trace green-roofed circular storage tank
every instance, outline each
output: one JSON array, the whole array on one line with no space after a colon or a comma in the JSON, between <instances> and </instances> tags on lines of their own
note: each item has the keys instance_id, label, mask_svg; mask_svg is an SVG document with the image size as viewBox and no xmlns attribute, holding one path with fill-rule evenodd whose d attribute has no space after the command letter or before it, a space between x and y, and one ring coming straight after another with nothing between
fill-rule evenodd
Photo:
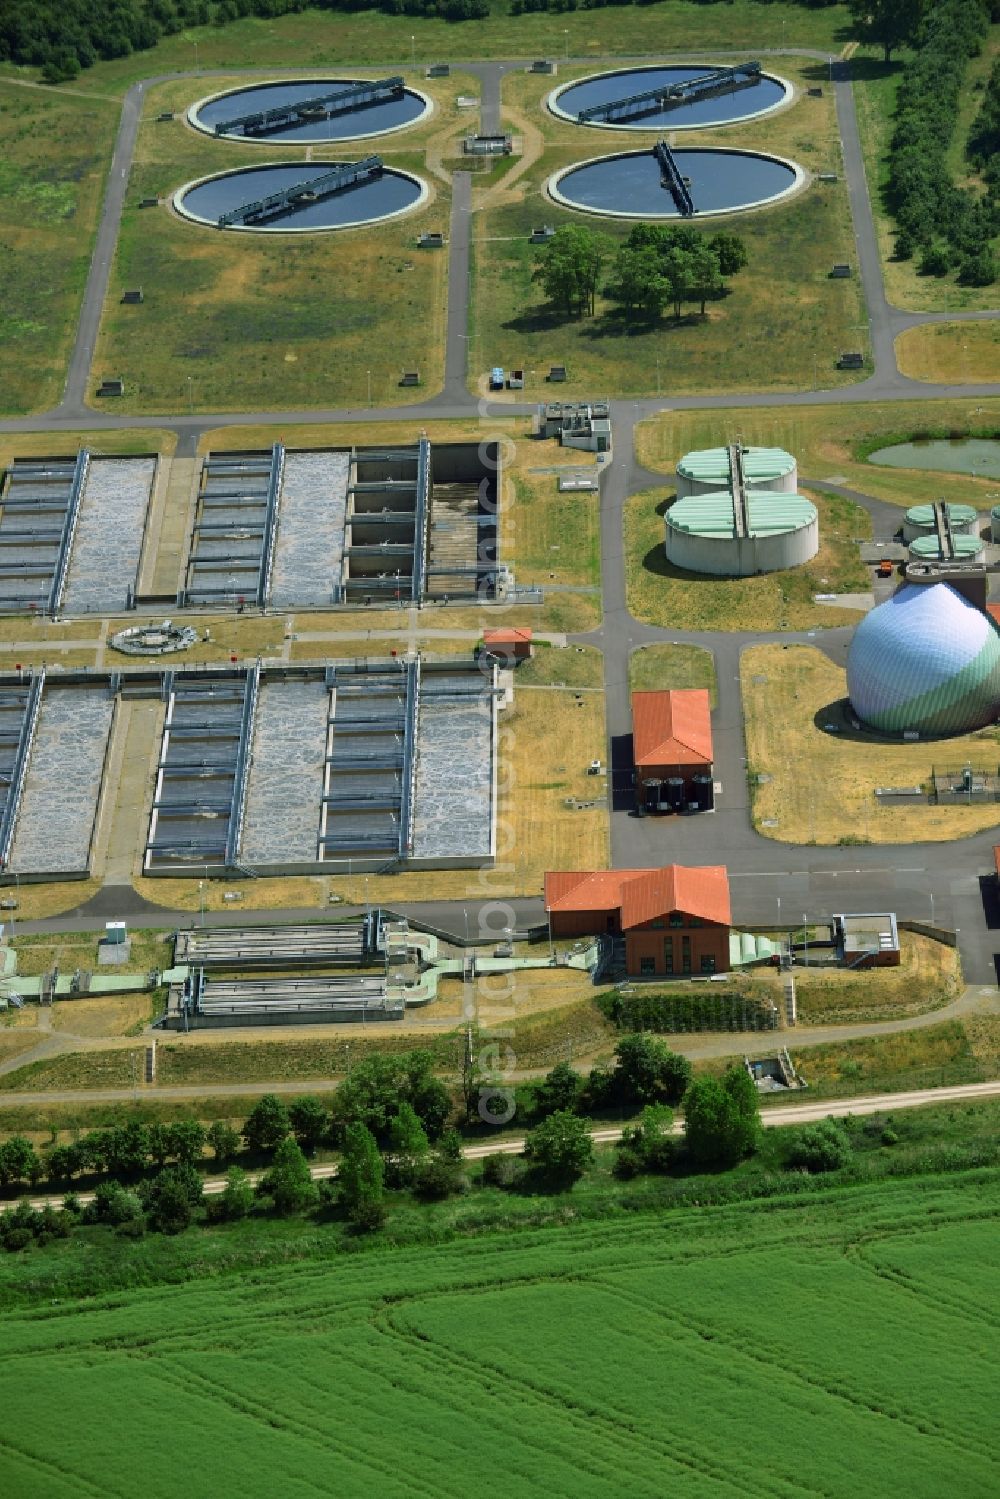
<instances>
[{"instance_id":1,"label":"green-roofed circular storage tank","mask_svg":"<svg viewBox=\"0 0 1000 1499\"><path fill-rule=\"evenodd\" d=\"M903 528L904 541L909 543L922 536L936 536L936 523L934 506L930 504L919 504L908 509L904 517ZM977 532L978 517L975 508L968 505L948 502L945 507L953 535L976 536Z\"/></svg>"},{"instance_id":2,"label":"green-roofed circular storage tank","mask_svg":"<svg viewBox=\"0 0 1000 1499\"><path fill-rule=\"evenodd\" d=\"M802 495L752 490L747 496L746 534L740 535L732 494L729 490L679 498L665 513L665 552L670 563L691 572L727 577L748 576L790 568L805 563L816 554L819 544L818 517L813 503Z\"/></svg>"},{"instance_id":3,"label":"green-roofed circular storage tank","mask_svg":"<svg viewBox=\"0 0 1000 1499\"><path fill-rule=\"evenodd\" d=\"M727 446L689 452L678 462L676 470L676 486L678 499L694 494L708 494L729 488L731 483L729 452ZM745 480L748 488L793 493L797 490L797 467L795 458L781 448L750 447L742 449Z\"/></svg>"},{"instance_id":4,"label":"green-roofed circular storage tank","mask_svg":"<svg viewBox=\"0 0 1000 1499\"><path fill-rule=\"evenodd\" d=\"M990 513L991 519L990 523L991 529L991 541L995 543L1000 542L1000 504L992 508Z\"/></svg>"},{"instance_id":5,"label":"green-roofed circular storage tank","mask_svg":"<svg viewBox=\"0 0 1000 1499\"><path fill-rule=\"evenodd\" d=\"M954 559L942 557L939 540L936 534L917 536L909 546L910 557L919 562L941 562L947 560L954 560L964 562L976 562L982 560L984 548L980 537L961 534L953 535L955 555Z\"/></svg>"}]
</instances>

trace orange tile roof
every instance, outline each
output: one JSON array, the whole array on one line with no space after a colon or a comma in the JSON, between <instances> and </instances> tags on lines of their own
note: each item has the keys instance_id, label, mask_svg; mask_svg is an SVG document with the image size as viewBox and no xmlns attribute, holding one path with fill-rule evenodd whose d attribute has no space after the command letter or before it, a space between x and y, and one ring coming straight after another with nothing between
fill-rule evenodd
<instances>
[{"instance_id":1,"label":"orange tile roof","mask_svg":"<svg viewBox=\"0 0 1000 1499\"><path fill-rule=\"evenodd\" d=\"M491 645L525 643L532 643L532 629L527 627L503 627L483 630L483 638L485 645Z\"/></svg>"},{"instance_id":2,"label":"orange tile roof","mask_svg":"<svg viewBox=\"0 0 1000 1499\"><path fill-rule=\"evenodd\" d=\"M653 870L575 871L547 872L545 876L545 907L548 912L603 911L620 909L622 930L628 930L675 910L726 926L732 922L727 869L723 866L690 867L671 865Z\"/></svg>"},{"instance_id":3,"label":"orange tile roof","mask_svg":"<svg viewBox=\"0 0 1000 1499\"><path fill-rule=\"evenodd\" d=\"M726 925L731 923L731 909L727 870L722 866L690 867L672 865L649 871L624 883L621 906L621 922L623 930L629 930L674 911Z\"/></svg>"},{"instance_id":4,"label":"orange tile roof","mask_svg":"<svg viewBox=\"0 0 1000 1499\"><path fill-rule=\"evenodd\" d=\"M987 603L985 607L987 613L996 625L1000 626L1000 604L993 604Z\"/></svg>"},{"instance_id":5,"label":"orange tile roof","mask_svg":"<svg viewBox=\"0 0 1000 1499\"><path fill-rule=\"evenodd\" d=\"M634 763L638 769L645 765L694 764L712 764L713 750L709 695L706 689L678 690L632 692L632 703Z\"/></svg>"},{"instance_id":6,"label":"orange tile roof","mask_svg":"<svg viewBox=\"0 0 1000 1499\"><path fill-rule=\"evenodd\" d=\"M620 908L623 882L644 873L640 870L615 870L611 871L569 871L547 872L545 876L544 896L546 911L605 911Z\"/></svg>"}]
</instances>

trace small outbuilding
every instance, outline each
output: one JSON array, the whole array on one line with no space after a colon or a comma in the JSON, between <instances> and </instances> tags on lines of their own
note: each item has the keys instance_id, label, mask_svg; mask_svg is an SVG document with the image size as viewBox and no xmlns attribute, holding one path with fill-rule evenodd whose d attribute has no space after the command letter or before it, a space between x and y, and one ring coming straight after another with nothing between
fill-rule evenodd
<instances>
[{"instance_id":1,"label":"small outbuilding","mask_svg":"<svg viewBox=\"0 0 1000 1499\"><path fill-rule=\"evenodd\" d=\"M633 743L637 805L646 811L682 811L693 803L708 811L713 804L713 763L714 757L709 692L705 689L681 689L660 691L636 691L632 695Z\"/></svg>"},{"instance_id":2,"label":"small outbuilding","mask_svg":"<svg viewBox=\"0 0 1000 1499\"><path fill-rule=\"evenodd\" d=\"M532 630L528 627L500 627L484 630L482 653L499 661L502 666L508 667L522 661L530 659L533 653Z\"/></svg>"}]
</instances>

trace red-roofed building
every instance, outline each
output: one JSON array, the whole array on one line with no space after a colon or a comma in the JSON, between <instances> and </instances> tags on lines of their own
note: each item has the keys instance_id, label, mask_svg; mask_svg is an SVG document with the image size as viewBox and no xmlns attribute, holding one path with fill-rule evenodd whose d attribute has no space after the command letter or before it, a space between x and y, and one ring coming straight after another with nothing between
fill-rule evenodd
<instances>
[{"instance_id":1,"label":"red-roofed building","mask_svg":"<svg viewBox=\"0 0 1000 1499\"><path fill-rule=\"evenodd\" d=\"M712 805L713 764L714 760L709 693L704 688L660 691L641 691L632 693L633 743L637 802L650 810L679 810L685 804L695 800L707 808Z\"/></svg>"},{"instance_id":2,"label":"red-roofed building","mask_svg":"<svg viewBox=\"0 0 1000 1499\"><path fill-rule=\"evenodd\" d=\"M691 867L672 865L657 869L639 870L548 872L545 877L545 903L554 939L604 934L625 939L626 972L635 978L728 972L731 911L727 871L723 866Z\"/></svg>"},{"instance_id":3,"label":"red-roofed building","mask_svg":"<svg viewBox=\"0 0 1000 1499\"><path fill-rule=\"evenodd\" d=\"M508 666L513 663L531 658L533 648L532 643L532 629L527 627L500 627L485 630L483 636L483 653L497 659L503 664Z\"/></svg>"},{"instance_id":4,"label":"red-roofed building","mask_svg":"<svg viewBox=\"0 0 1000 1499\"><path fill-rule=\"evenodd\" d=\"M992 620L994 624L1000 627L1000 605L987 603L985 607L986 612Z\"/></svg>"}]
</instances>

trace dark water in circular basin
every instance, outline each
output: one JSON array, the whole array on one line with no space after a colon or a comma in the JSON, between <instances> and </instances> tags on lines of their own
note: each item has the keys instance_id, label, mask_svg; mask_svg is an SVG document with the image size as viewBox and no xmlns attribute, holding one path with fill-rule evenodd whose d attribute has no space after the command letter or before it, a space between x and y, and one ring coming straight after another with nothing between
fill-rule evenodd
<instances>
[{"instance_id":1,"label":"dark water in circular basin","mask_svg":"<svg viewBox=\"0 0 1000 1499\"><path fill-rule=\"evenodd\" d=\"M248 226L262 232L295 229L324 229L377 220L410 207L420 199L422 187L418 180L386 168L381 177L350 187L327 198L302 205L260 226ZM241 205L327 173L339 163L314 161L265 166L223 174L197 184L184 193L180 202L187 213L214 224L220 215Z\"/></svg>"},{"instance_id":2,"label":"dark water in circular basin","mask_svg":"<svg viewBox=\"0 0 1000 1499\"><path fill-rule=\"evenodd\" d=\"M648 114L628 123L631 128L653 129L724 124L773 109L784 99L786 91L781 83L771 77L762 77L755 83L735 90ZM665 85L677 84L712 71L713 64L628 70L572 84L559 93L556 102L560 110L574 117L582 109L619 100Z\"/></svg>"},{"instance_id":3,"label":"dark water in circular basin","mask_svg":"<svg viewBox=\"0 0 1000 1499\"><path fill-rule=\"evenodd\" d=\"M349 111L332 117L270 128L263 134L244 135L242 131L226 132L226 139L272 142L325 142L381 133L413 123L424 114L428 106L418 94L406 90L401 98L353 108ZM192 122L211 133L219 123L239 116L317 97L358 80L310 80L262 85L234 91L204 103L193 113Z\"/></svg>"},{"instance_id":4,"label":"dark water in circular basin","mask_svg":"<svg viewBox=\"0 0 1000 1499\"><path fill-rule=\"evenodd\" d=\"M738 151L679 149L673 153L681 175L687 179L697 213L733 211L775 198L795 185L795 170L774 158ZM651 151L602 158L569 170L555 185L560 195L574 205L596 212L632 214L643 217L680 217L673 196L661 184L661 167Z\"/></svg>"}]
</instances>

